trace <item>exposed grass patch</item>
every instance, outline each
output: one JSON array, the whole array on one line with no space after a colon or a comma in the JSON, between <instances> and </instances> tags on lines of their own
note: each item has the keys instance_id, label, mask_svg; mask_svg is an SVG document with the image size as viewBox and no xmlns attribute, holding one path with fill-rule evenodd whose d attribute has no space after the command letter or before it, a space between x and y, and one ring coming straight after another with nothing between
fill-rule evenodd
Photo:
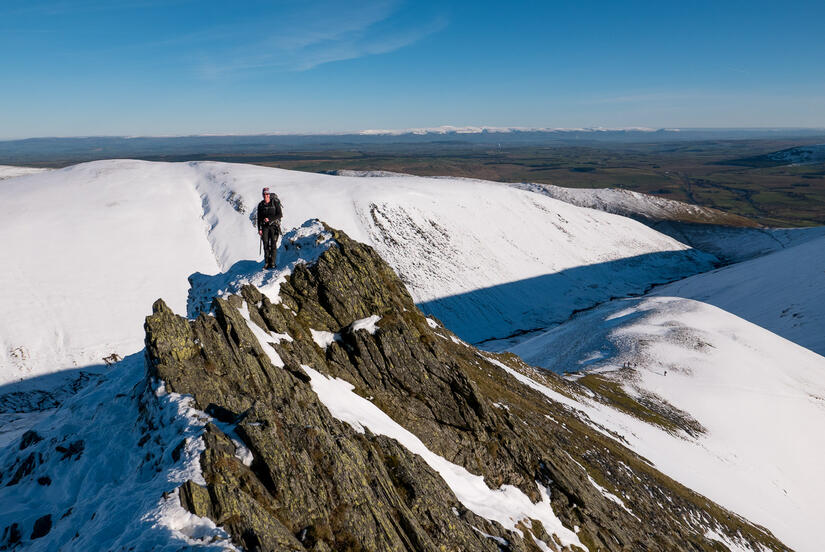
<instances>
[{"instance_id":1,"label":"exposed grass patch","mask_svg":"<svg viewBox=\"0 0 825 552\"><path fill-rule=\"evenodd\" d=\"M694 436L705 431L701 425L685 413L680 411L660 398L632 397L620 383L602 374L587 374L577 379L577 383L591 390L604 402L628 414L654 425L658 426L671 433L676 434L683 431Z\"/></svg>"}]
</instances>

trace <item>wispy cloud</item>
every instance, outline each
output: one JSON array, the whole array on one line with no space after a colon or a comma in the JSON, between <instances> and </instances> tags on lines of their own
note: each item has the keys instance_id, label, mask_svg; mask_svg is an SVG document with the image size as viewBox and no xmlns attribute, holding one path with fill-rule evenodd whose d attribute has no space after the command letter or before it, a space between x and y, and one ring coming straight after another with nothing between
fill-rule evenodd
<instances>
[{"instance_id":1,"label":"wispy cloud","mask_svg":"<svg viewBox=\"0 0 825 552\"><path fill-rule=\"evenodd\" d=\"M239 9L227 4L215 6L205 18L201 0L0 0L0 26L10 26L9 34L30 35L36 31L64 37L54 55L61 56L74 63L97 56L102 46L108 53L117 52L125 63L144 65L151 58L153 66L174 67L207 80L237 76L265 70L272 72L307 71L324 64L392 52L416 43L448 26L448 17L431 9L412 5L406 0L284 0L262 3L253 8ZM106 23L83 35L73 35L64 24L64 17L104 18Z\"/></svg>"},{"instance_id":2,"label":"wispy cloud","mask_svg":"<svg viewBox=\"0 0 825 552\"><path fill-rule=\"evenodd\" d=\"M198 65L201 75L208 78L224 77L228 74L268 68L286 71L305 71L327 63L387 53L409 46L447 27L448 21L444 15L430 15L411 21L400 16L401 3L397 1L365 3L335 2L316 3L309 7L302 6L276 21L262 27L260 23L236 26L231 34L236 35L225 48L211 51L203 56ZM213 30L217 35L226 37L227 28Z\"/></svg>"}]
</instances>

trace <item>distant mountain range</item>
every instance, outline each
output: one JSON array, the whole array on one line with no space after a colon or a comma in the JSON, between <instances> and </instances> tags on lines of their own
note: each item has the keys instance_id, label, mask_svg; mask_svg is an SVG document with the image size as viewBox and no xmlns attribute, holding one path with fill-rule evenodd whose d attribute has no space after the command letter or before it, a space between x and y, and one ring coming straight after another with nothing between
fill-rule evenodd
<instances>
[{"instance_id":1,"label":"distant mountain range","mask_svg":"<svg viewBox=\"0 0 825 552\"><path fill-rule=\"evenodd\" d=\"M599 143L656 143L676 141L808 138L825 135L825 129L700 129L599 128L570 128L564 129L505 127L442 127L395 130L367 130L335 134L289 134L225 135L48 137L0 141L0 164L68 164L81 161L116 158L177 159L183 157L236 154L248 155L296 151L327 151L358 147L380 148L406 146L413 147L430 144L482 145L507 147Z\"/></svg>"}]
</instances>

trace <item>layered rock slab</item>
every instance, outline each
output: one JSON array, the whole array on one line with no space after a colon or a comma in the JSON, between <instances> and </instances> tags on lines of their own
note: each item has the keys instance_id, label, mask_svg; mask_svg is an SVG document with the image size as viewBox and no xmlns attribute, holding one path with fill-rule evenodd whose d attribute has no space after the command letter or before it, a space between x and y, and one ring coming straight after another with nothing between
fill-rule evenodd
<instances>
[{"instance_id":1,"label":"layered rock slab","mask_svg":"<svg viewBox=\"0 0 825 552\"><path fill-rule=\"evenodd\" d=\"M562 549L561 541L535 521L525 520L512 532L477 515L464 506L437 472L393 439L357 430L335 419L313 391L303 365L353 384L355 390L424 442L430 450L484 478L491 488L512 484L538 502L539 484L549 489L555 515L591 550L717 550L721 544L708 533L751 548L786 549L768 533L674 482L573 411L518 382L494 362L418 311L400 280L372 249L330 228L336 242L312 265L299 265L281 286L277 304L249 285L238 295L215 299L212 314L189 320L175 315L159 300L145 323L149 374L164 381L169 391L193 395L196 405L214 418L203 435L205 448L200 461L206 486L190 481L179 490L185 508L224 527L238 545L249 550L515 550ZM573 384L549 374L540 374L544 382L573 397L579 392ZM377 331L367 331L355 322L378 315ZM520 371L531 372L513 356L495 358ZM260 341L251 323L273 339ZM334 337L319 345L318 331Z\"/></svg>"}]
</instances>

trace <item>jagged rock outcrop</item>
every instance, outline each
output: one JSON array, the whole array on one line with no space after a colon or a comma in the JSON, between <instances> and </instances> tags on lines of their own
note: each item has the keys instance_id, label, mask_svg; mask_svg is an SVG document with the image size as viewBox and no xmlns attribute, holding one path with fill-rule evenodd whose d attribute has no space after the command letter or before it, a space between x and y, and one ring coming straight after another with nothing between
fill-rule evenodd
<instances>
[{"instance_id":1,"label":"jagged rock outcrop","mask_svg":"<svg viewBox=\"0 0 825 552\"><path fill-rule=\"evenodd\" d=\"M214 417L202 436L205 446L200 461L206 486L189 480L179 491L183 507L224 527L238 545L249 550L533 550L562 548L560 541L536 521L520 523L518 531L510 531L473 513L461 503L442 477L420 457L389 437L359 431L332 416L313 390L305 366L351 383L356 391L418 437L430 450L484 478L491 489L513 484L537 502L540 498L538 483L549 489L554 513L591 550L720 550L720 543L705 536L708 530L740 544L787 550L768 533L664 476L642 459L568 409L520 383L498 365L423 315L415 306L400 280L372 249L330 229L336 242L312 265L298 265L281 288L277 305L250 285L239 294L214 300L213 313L190 320L177 316L160 300L146 322L146 351L150 375L164 381L168 390L192 395L197 407ZM544 383L568 394L575 385L550 374L541 375ZM354 326L353 322L376 315L381 317L374 334ZM513 356L494 357L518 371L531 371ZM261 344L245 317L274 337ZM313 330L335 336L322 346L313 337ZM272 347L284 365L276 366L265 347Z\"/></svg>"}]
</instances>

